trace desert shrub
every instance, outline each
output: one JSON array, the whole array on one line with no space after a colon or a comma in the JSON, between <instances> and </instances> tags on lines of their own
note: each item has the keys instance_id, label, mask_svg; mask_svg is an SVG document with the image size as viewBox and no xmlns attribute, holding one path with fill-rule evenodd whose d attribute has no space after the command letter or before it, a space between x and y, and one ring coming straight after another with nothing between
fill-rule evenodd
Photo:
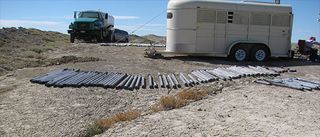
<instances>
[{"instance_id":1,"label":"desert shrub","mask_svg":"<svg viewBox=\"0 0 320 137\"><path fill-rule=\"evenodd\" d=\"M101 119L97 121L98 125L100 125L103 129L107 129L111 127L113 124L123 121L129 121L135 119L140 116L140 112L133 110L131 110L126 112L120 113L119 113L110 118L102 119Z\"/></svg>"},{"instance_id":2,"label":"desert shrub","mask_svg":"<svg viewBox=\"0 0 320 137\"><path fill-rule=\"evenodd\" d=\"M208 95L208 92L203 90L187 89L189 90L184 90L180 92L179 91L176 95L179 99L186 100L191 100L195 101L200 100L204 97Z\"/></svg>"},{"instance_id":3,"label":"desert shrub","mask_svg":"<svg viewBox=\"0 0 320 137\"><path fill-rule=\"evenodd\" d=\"M64 57L49 60L50 64L49 65L63 64L68 63L84 62L90 62L97 61L101 60L99 58L89 57L84 57L68 56L62 56Z\"/></svg>"},{"instance_id":4,"label":"desert shrub","mask_svg":"<svg viewBox=\"0 0 320 137\"><path fill-rule=\"evenodd\" d=\"M85 132L85 133L84 137L91 137L95 135L100 134L104 132L103 128L97 123L93 123L95 124L90 125Z\"/></svg>"},{"instance_id":5,"label":"desert shrub","mask_svg":"<svg viewBox=\"0 0 320 137\"><path fill-rule=\"evenodd\" d=\"M186 105L186 100L181 100L183 99L178 98L175 96L164 96L160 98L160 108L162 108L164 110L170 110L172 109L179 108Z\"/></svg>"},{"instance_id":6,"label":"desert shrub","mask_svg":"<svg viewBox=\"0 0 320 137\"><path fill-rule=\"evenodd\" d=\"M187 105L188 103L200 100L204 98L204 97L208 95L208 92L205 90L187 89L179 92L175 95L173 96L171 95L167 96L163 96L161 97L159 102L151 107L151 110L154 112L169 110L180 108Z\"/></svg>"},{"instance_id":7,"label":"desert shrub","mask_svg":"<svg viewBox=\"0 0 320 137\"><path fill-rule=\"evenodd\" d=\"M29 49L32 51L39 54L43 52L43 49L37 48L31 48L33 49Z\"/></svg>"},{"instance_id":8,"label":"desert shrub","mask_svg":"<svg viewBox=\"0 0 320 137\"><path fill-rule=\"evenodd\" d=\"M124 121L128 121L133 120L139 117L142 114L138 111L134 110L129 110L129 111L121 113L119 113L109 118L100 119L98 120L93 124L88 127L85 134L86 137L90 137L95 135L100 134L111 127L113 125L116 123Z\"/></svg>"},{"instance_id":9,"label":"desert shrub","mask_svg":"<svg viewBox=\"0 0 320 137\"><path fill-rule=\"evenodd\" d=\"M46 38L43 38L44 41L49 42L54 42L56 41L51 39L44 37Z\"/></svg>"}]
</instances>

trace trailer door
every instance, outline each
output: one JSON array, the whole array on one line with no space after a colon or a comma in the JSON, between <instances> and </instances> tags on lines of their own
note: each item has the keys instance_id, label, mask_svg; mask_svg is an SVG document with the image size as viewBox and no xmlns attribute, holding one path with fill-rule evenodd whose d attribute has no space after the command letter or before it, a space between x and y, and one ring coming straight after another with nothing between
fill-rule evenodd
<instances>
[{"instance_id":1,"label":"trailer door","mask_svg":"<svg viewBox=\"0 0 320 137\"><path fill-rule=\"evenodd\" d=\"M205 9L198 9L197 12L197 23L196 42L197 40L196 48L196 52L199 53L212 53L214 49L213 44L214 46L214 31L216 18L216 14L215 10Z\"/></svg>"},{"instance_id":2,"label":"trailer door","mask_svg":"<svg viewBox=\"0 0 320 137\"><path fill-rule=\"evenodd\" d=\"M263 44L269 45L269 37L271 20L271 16L269 13L259 12L253 12L251 13L249 29L248 34L248 40L251 41L261 43L265 43Z\"/></svg>"},{"instance_id":3,"label":"trailer door","mask_svg":"<svg viewBox=\"0 0 320 137\"><path fill-rule=\"evenodd\" d=\"M248 37L248 32L249 14L248 12L234 11L236 12L229 11L228 14L228 20L226 28L226 44L229 50L229 46L236 42L241 41L247 41Z\"/></svg>"},{"instance_id":4,"label":"trailer door","mask_svg":"<svg viewBox=\"0 0 320 137\"><path fill-rule=\"evenodd\" d=\"M291 31L290 28L291 30L290 24L291 26L291 15L289 14L274 14L272 17L272 25L270 29L270 47L272 55L277 56L286 56L290 53L288 52L291 48L291 34L290 36Z\"/></svg>"},{"instance_id":5,"label":"trailer door","mask_svg":"<svg viewBox=\"0 0 320 137\"><path fill-rule=\"evenodd\" d=\"M227 49L226 42L226 31L227 15L227 11L217 11L217 21L215 27L214 45L214 53L217 54L226 54Z\"/></svg>"}]
</instances>

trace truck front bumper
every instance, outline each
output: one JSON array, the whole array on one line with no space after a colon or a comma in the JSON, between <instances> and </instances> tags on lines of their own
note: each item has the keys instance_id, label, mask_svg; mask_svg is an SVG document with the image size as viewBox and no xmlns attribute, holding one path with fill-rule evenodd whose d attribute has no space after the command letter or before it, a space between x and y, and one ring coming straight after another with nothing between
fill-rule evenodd
<instances>
[{"instance_id":1,"label":"truck front bumper","mask_svg":"<svg viewBox=\"0 0 320 137\"><path fill-rule=\"evenodd\" d=\"M100 37L101 33L100 35L101 31L99 30L68 30L68 33L74 35L76 39L77 38L80 39L91 38Z\"/></svg>"}]
</instances>

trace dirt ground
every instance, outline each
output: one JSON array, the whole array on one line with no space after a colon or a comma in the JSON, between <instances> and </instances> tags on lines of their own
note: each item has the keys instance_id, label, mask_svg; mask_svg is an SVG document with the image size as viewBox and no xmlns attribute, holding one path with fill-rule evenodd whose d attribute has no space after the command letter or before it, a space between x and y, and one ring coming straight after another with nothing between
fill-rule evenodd
<instances>
[{"instance_id":1,"label":"dirt ground","mask_svg":"<svg viewBox=\"0 0 320 137\"><path fill-rule=\"evenodd\" d=\"M256 63L252 62L242 63L231 62L223 58L197 57L167 57L163 59L151 59L143 57L144 47L107 47L96 44L75 44L71 46L46 54L47 58L57 58L65 56L90 57L99 58L99 61L70 63L45 67L25 68L12 71L8 74L0 77L0 135L5 137L18 136L83 136L88 125L100 118L109 117L120 112L136 109L142 111L142 116L135 120L116 124L104 133L96 136L199 136L286 136L320 136L320 90L304 92L280 87L260 85L253 82L255 78L248 78L227 82L216 82L202 85L198 87L213 90L217 87L224 87L219 94L209 96L201 100L179 109L154 113L147 113L152 105L156 103L161 96L175 93L182 89L169 90L165 89L142 89L133 91L97 88L48 88L43 85L33 84L29 82L31 78L58 68L77 68L83 70L117 72L136 74L149 74L156 76L158 72L164 73L187 72L197 69L214 68L235 65L253 65L284 66L296 69L297 73L287 73L281 76L286 77L296 76L320 81L320 64L297 60L273 59L266 63Z\"/></svg>"}]
</instances>

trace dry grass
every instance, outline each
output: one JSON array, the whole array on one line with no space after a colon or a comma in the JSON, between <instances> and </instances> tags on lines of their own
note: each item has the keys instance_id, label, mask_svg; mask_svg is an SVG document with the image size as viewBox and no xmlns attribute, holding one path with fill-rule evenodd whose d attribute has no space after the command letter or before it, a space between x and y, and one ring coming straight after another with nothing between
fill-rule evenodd
<instances>
[{"instance_id":1,"label":"dry grass","mask_svg":"<svg viewBox=\"0 0 320 137\"><path fill-rule=\"evenodd\" d=\"M204 90L203 90L188 89L177 93L176 96L181 99L184 100L190 100L195 101L200 100L204 97L208 95L208 92Z\"/></svg>"},{"instance_id":2,"label":"dry grass","mask_svg":"<svg viewBox=\"0 0 320 137\"><path fill-rule=\"evenodd\" d=\"M132 110L122 113L117 114L110 118L102 119L98 120L97 123L99 125L104 129L106 129L110 128L113 124L123 121L128 121L133 120L139 117L140 116L140 112L135 110Z\"/></svg>"},{"instance_id":3,"label":"dry grass","mask_svg":"<svg viewBox=\"0 0 320 137\"><path fill-rule=\"evenodd\" d=\"M173 95L165 96L161 97L159 103L158 103L150 108L153 112L155 112L174 109L183 107L192 102L197 101L202 99L206 96L208 95L208 91L202 90L197 90L192 88L190 89L186 89L179 92L176 95L172 96Z\"/></svg>"},{"instance_id":4,"label":"dry grass","mask_svg":"<svg viewBox=\"0 0 320 137\"><path fill-rule=\"evenodd\" d=\"M131 110L123 113L119 113L109 118L101 119L98 120L93 124L88 127L84 136L87 137L91 137L95 135L103 133L104 131L108 129L113 125L119 122L126 121L128 121L133 120L137 118L142 114L138 111L134 110Z\"/></svg>"}]
</instances>

